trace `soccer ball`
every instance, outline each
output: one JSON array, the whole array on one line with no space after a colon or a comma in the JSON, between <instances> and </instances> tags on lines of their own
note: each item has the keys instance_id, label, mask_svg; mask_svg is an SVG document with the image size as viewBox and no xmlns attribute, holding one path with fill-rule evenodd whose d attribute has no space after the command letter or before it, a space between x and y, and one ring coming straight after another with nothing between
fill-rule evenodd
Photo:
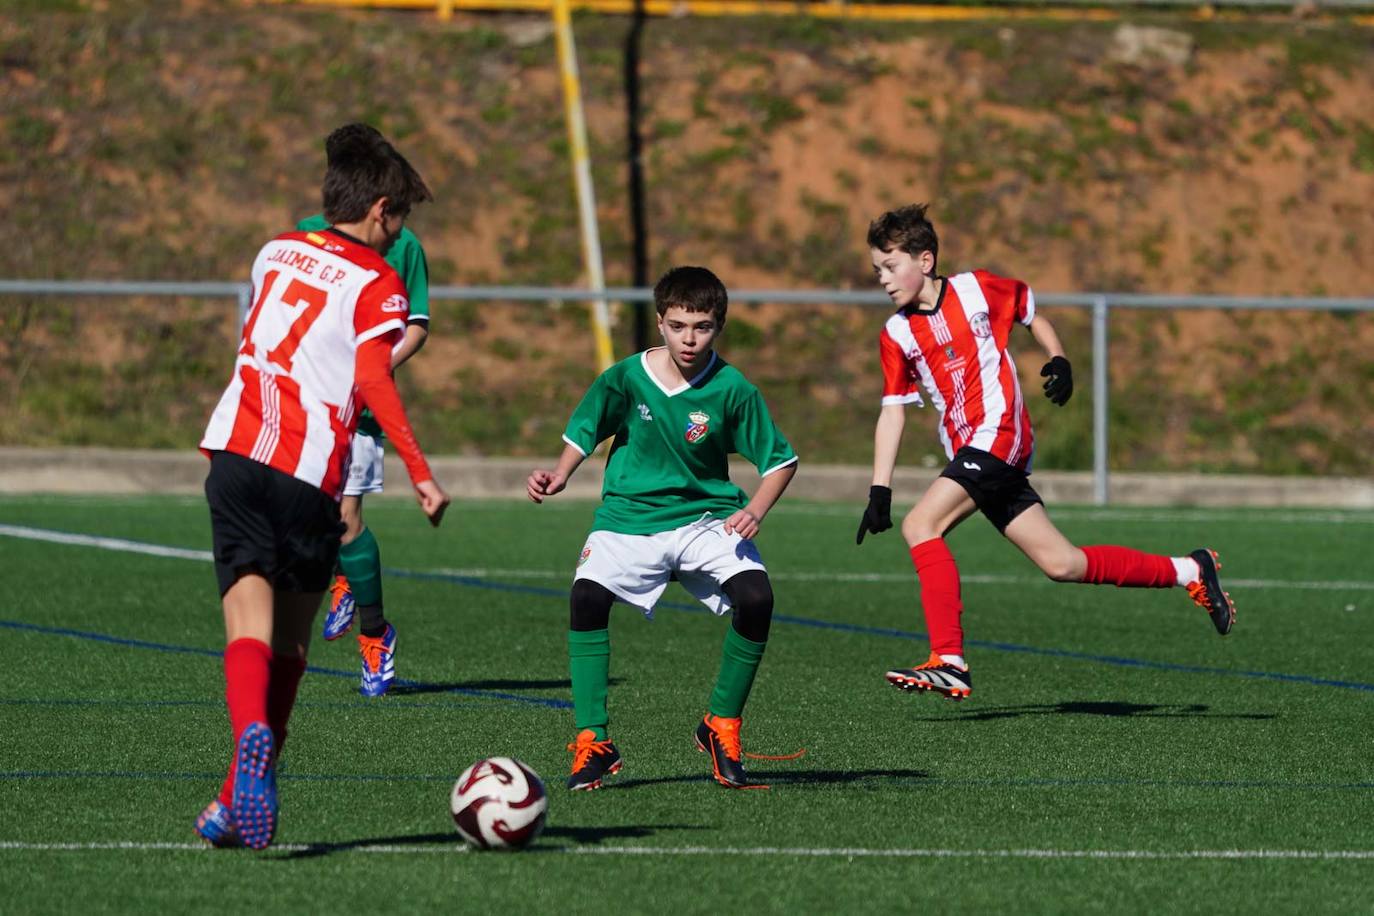
<instances>
[{"instance_id":1,"label":"soccer ball","mask_svg":"<svg viewBox=\"0 0 1374 916\"><path fill-rule=\"evenodd\" d=\"M520 849L534 842L544 827L547 808L547 796L541 779L530 767L510 757L494 757L480 760L465 770L455 783L450 796L451 813L458 832L468 844L478 849Z\"/></svg>"}]
</instances>

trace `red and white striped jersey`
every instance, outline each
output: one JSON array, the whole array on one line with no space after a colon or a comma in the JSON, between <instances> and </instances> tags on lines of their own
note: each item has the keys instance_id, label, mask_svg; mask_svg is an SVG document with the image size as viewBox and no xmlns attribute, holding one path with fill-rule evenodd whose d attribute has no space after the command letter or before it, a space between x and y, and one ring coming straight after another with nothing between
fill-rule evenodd
<instances>
[{"instance_id":1,"label":"red and white striped jersey","mask_svg":"<svg viewBox=\"0 0 1374 916\"><path fill-rule=\"evenodd\" d=\"M1034 295L1025 283L979 270L948 277L935 310L925 315L906 307L889 318L880 334L880 355L884 380L882 404L923 404L919 388L924 388L940 415L939 435L949 458L964 445L983 450L1014 466L1029 470L1033 448L1033 437L1028 410L1022 396L1015 365L1006 347L1014 321L1029 326L1035 315Z\"/></svg>"},{"instance_id":2,"label":"red and white striped jersey","mask_svg":"<svg viewBox=\"0 0 1374 916\"><path fill-rule=\"evenodd\" d=\"M266 464L313 485L337 499L345 479L351 440L358 418L355 366L358 345L377 337L403 334L409 306L404 284L376 251L336 232L289 232L272 239L259 253L252 268L253 305L243 329L234 374L211 417L200 446L204 452L229 451Z\"/></svg>"}]
</instances>

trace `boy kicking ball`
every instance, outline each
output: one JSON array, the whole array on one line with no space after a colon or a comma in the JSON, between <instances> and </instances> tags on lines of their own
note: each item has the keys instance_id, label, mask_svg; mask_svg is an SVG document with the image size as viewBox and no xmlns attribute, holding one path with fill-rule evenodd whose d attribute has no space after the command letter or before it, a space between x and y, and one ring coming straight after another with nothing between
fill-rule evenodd
<instances>
[{"instance_id":1,"label":"boy kicking ball","mask_svg":"<svg viewBox=\"0 0 1374 916\"><path fill-rule=\"evenodd\" d=\"M663 345L629 357L600 375L575 409L564 433L565 448L554 470L535 469L527 480L527 494L536 504L562 491L574 472L602 439L615 436L605 470L602 502L579 558L571 594L571 619L568 641L576 728L569 790L591 790L622 767L621 755L608 735L609 614L616 600L632 605L649 617L672 577L719 616L733 609L732 624L725 636L720 671L704 717L694 732L698 748L710 753L715 780L730 788L749 786L741 758L741 716L766 646L773 607L771 584L753 538L796 472L798 457L774 424L759 390L713 350L726 319L728 292L715 274L701 267L678 267L665 274L653 289ZM736 451L754 464L763 479L751 500L730 480L727 456Z\"/></svg>"},{"instance_id":2,"label":"boy kicking ball","mask_svg":"<svg viewBox=\"0 0 1374 916\"><path fill-rule=\"evenodd\" d=\"M1072 370L1052 325L1036 311L1033 293L1025 283L978 270L946 278L937 274L938 238L923 206L909 206L885 213L871 223L867 238L875 277L898 308L879 334L884 388L875 434L874 474L868 503L856 539L891 528L891 480L903 430L906 404L922 405L922 386L940 415L938 431L950 462L900 525L920 583L921 601L932 649L927 661L912 667L888 670L886 680L900 689L932 691L958 701L971 695L971 675L964 657L959 572L944 537L977 510L1054 581L1152 588L1182 587L1208 614L1219 635L1228 634L1235 620L1235 606L1220 584L1216 552L1200 548L1185 556L1164 557L1117 545L1075 546L1052 524L1041 499L1029 483L1033 446L1030 418L1007 345L1014 324L1025 326L1050 359L1041 370L1046 397L1061 407L1072 395Z\"/></svg>"},{"instance_id":3,"label":"boy kicking ball","mask_svg":"<svg viewBox=\"0 0 1374 916\"><path fill-rule=\"evenodd\" d=\"M380 134L352 131L331 156L323 187L324 208L332 227L321 232L291 232L276 237L261 249L252 268L254 303L244 327L231 380L212 415L199 448L211 459L205 490L210 511L214 561L226 630L225 693L234 744L232 763L220 791L195 821L196 834L210 846L264 848L272 842L279 822L275 770L306 663L313 621L335 566L343 530L338 505L359 408L369 406L403 458L422 511L437 527L450 499L434 480L409 424L391 374L392 349L402 337L409 307L404 286L381 256L398 235L412 206L431 197L421 177Z\"/></svg>"}]
</instances>

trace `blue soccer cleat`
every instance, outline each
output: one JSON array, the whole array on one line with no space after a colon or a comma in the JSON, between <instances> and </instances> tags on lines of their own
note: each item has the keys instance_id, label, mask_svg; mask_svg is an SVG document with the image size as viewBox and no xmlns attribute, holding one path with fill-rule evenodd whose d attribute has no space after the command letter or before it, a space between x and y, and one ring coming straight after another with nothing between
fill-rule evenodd
<instances>
[{"instance_id":1,"label":"blue soccer cleat","mask_svg":"<svg viewBox=\"0 0 1374 916\"><path fill-rule=\"evenodd\" d=\"M264 849L272 842L277 822L278 803L276 782L274 737L269 726L263 722L254 722L246 727L239 740L236 751L233 795L232 822L237 826L243 845L253 849Z\"/></svg>"},{"instance_id":2,"label":"blue soccer cleat","mask_svg":"<svg viewBox=\"0 0 1374 916\"><path fill-rule=\"evenodd\" d=\"M388 623L384 634L379 637L369 637L359 634L358 639L362 661L362 674L360 688L361 695L368 697L377 697L385 694L395 678L394 656L396 641L396 633L394 627Z\"/></svg>"},{"instance_id":3,"label":"blue soccer cleat","mask_svg":"<svg viewBox=\"0 0 1374 916\"><path fill-rule=\"evenodd\" d=\"M235 848L243 846L243 842L229 808L226 807L216 798L197 817L194 828L198 837L210 846L217 848Z\"/></svg>"},{"instance_id":4,"label":"blue soccer cleat","mask_svg":"<svg viewBox=\"0 0 1374 916\"><path fill-rule=\"evenodd\" d=\"M331 587L330 606L324 621L322 635L325 640L332 641L344 636L351 627L355 616L356 604L345 576L338 575Z\"/></svg>"}]
</instances>

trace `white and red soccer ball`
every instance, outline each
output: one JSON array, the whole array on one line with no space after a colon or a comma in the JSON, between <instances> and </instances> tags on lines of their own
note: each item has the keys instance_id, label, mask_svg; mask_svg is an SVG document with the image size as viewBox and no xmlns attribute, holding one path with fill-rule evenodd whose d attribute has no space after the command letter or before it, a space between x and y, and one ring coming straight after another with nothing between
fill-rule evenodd
<instances>
[{"instance_id":1,"label":"white and red soccer ball","mask_svg":"<svg viewBox=\"0 0 1374 916\"><path fill-rule=\"evenodd\" d=\"M544 827L547 808L547 796L541 779L530 767L510 757L494 757L477 761L461 774L454 785L450 799L451 813L458 832L468 844L479 849L520 849L534 842Z\"/></svg>"}]
</instances>

